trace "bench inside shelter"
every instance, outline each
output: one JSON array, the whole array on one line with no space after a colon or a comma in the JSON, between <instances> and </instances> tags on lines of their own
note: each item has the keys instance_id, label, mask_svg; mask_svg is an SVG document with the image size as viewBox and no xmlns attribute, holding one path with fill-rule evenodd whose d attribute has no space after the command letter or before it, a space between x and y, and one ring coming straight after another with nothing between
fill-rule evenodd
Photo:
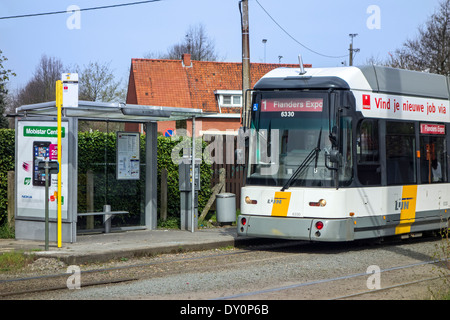
<instances>
[{"instance_id":1,"label":"bench inside shelter","mask_svg":"<svg viewBox=\"0 0 450 320\"><path fill-rule=\"evenodd\" d=\"M116 215L123 214L129 214L129 212L127 211L111 211L111 206L109 205L104 205L103 207L103 211L101 212L95 212L79 213L76 215L81 216L86 216L103 215L104 232L106 233L110 233L111 231L111 222L112 218Z\"/></svg>"}]
</instances>

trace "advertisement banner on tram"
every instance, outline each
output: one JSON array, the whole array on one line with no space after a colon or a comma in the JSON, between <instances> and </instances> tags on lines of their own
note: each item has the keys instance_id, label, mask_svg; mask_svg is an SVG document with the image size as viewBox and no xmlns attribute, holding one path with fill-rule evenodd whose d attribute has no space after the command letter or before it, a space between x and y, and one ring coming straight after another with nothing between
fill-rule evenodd
<instances>
[{"instance_id":1,"label":"advertisement banner on tram","mask_svg":"<svg viewBox=\"0 0 450 320\"><path fill-rule=\"evenodd\" d=\"M361 111L365 117L377 117L381 118L405 120L428 121L447 122L450 120L449 113L449 104L448 100L428 98L404 96L361 92L353 91L357 102L357 111Z\"/></svg>"}]
</instances>

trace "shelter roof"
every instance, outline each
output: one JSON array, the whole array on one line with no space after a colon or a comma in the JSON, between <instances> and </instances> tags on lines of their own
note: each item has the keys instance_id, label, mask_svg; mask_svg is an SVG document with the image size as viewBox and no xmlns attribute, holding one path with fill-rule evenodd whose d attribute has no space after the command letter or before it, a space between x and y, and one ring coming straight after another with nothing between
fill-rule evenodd
<instances>
[{"instance_id":1,"label":"shelter roof","mask_svg":"<svg viewBox=\"0 0 450 320\"><path fill-rule=\"evenodd\" d=\"M128 122L138 122L161 121L178 120L190 118L194 116L200 116L205 113L200 109L155 106L149 105L138 105L118 103L109 103L85 101L78 101L78 107L63 107L62 112L64 117L77 117L81 120L125 121ZM57 110L55 101L49 102L27 105L16 108L16 116L44 116L57 117Z\"/></svg>"}]
</instances>

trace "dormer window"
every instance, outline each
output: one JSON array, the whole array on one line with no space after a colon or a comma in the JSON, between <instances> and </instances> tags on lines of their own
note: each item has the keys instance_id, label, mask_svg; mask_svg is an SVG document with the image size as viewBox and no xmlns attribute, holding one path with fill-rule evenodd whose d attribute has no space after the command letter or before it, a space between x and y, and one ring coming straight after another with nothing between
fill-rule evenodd
<instances>
[{"instance_id":1,"label":"dormer window","mask_svg":"<svg viewBox=\"0 0 450 320\"><path fill-rule=\"evenodd\" d=\"M223 107L237 107L241 108L242 106L242 91L238 90L216 90L215 93L220 108Z\"/></svg>"}]
</instances>

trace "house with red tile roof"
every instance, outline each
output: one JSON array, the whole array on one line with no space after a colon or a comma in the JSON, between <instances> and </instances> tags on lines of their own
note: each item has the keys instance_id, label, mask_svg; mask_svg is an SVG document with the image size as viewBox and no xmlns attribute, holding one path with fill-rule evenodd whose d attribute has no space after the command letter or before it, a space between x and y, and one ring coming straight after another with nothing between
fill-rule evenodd
<instances>
[{"instance_id":1,"label":"house with red tile roof","mask_svg":"<svg viewBox=\"0 0 450 320\"><path fill-rule=\"evenodd\" d=\"M196 135L202 135L205 131L212 132L236 132L241 125L240 118L242 107L242 63L199 61L193 61L190 54L184 54L181 60L143 59L132 59L129 80L126 104L133 104L202 109L206 114L200 118L196 118ZM251 63L250 74L252 88L262 76L274 69L281 67L298 67L298 65L284 64ZM176 130L176 125L175 121L158 122L158 132L163 133L167 130ZM127 124L126 130L133 131L142 131L138 124ZM189 133L192 126L188 122L185 126Z\"/></svg>"}]
</instances>

